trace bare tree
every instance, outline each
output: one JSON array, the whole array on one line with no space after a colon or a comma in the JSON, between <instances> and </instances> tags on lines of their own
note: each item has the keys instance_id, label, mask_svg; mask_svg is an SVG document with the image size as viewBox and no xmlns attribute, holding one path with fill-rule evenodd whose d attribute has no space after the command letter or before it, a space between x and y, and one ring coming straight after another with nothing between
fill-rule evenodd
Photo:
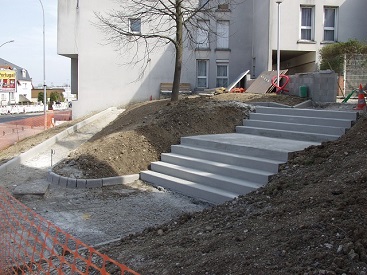
<instances>
[{"instance_id":1,"label":"bare tree","mask_svg":"<svg viewBox=\"0 0 367 275\"><path fill-rule=\"evenodd\" d=\"M215 17L215 11L223 0L119 0L120 6L120 10L113 10L104 15L100 13L95 13L100 23L99 25L107 35L108 42L115 44L118 48L131 51L135 53L130 62L135 64L141 62L143 72L147 65L146 61L150 59L150 55L155 48L166 45L170 43L174 45L175 51L175 67L171 100L174 101L178 100L183 58L183 50L185 45L197 45L197 31L216 33L211 29L209 24L202 22L209 22L209 19ZM235 1L227 0L226 3ZM207 41L201 41L203 44Z\"/></svg>"}]
</instances>

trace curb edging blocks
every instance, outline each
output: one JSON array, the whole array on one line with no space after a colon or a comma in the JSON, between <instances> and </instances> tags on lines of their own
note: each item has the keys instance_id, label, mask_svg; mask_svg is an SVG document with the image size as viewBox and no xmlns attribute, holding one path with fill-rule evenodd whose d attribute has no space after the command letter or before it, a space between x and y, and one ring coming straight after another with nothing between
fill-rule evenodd
<instances>
[{"instance_id":1,"label":"curb edging blocks","mask_svg":"<svg viewBox=\"0 0 367 275\"><path fill-rule=\"evenodd\" d=\"M58 185L62 187L77 189L94 188L100 188L106 186L110 186L131 183L139 179L139 174L135 174L122 176L105 178L93 179L79 179L67 177L62 176L58 175L50 170L47 175L47 181L54 185Z\"/></svg>"},{"instance_id":2,"label":"curb edging blocks","mask_svg":"<svg viewBox=\"0 0 367 275\"><path fill-rule=\"evenodd\" d=\"M77 183L76 179L70 178L68 178L67 183L67 188L77 188Z\"/></svg>"},{"instance_id":3,"label":"curb edging blocks","mask_svg":"<svg viewBox=\"0 0 367 275\"><path fill-rule=\"evenodd\" d=\"M87 180L85 179L77 179L76 182L76 187L77 189L86 188L87 186Z\"/></svg>"},{"instance_id":4,"label":"curb edging blocks","mask_svg":"<svg viewBox=\"0 0 367 275\"><path fill-rule=\"evenodd\" d=\"M86 182L86 187L89 188L99 188L103 186L103 184L101 183L103 183L102 179L87 179Z\"/></svg>"},{"instance_id":5,"label":"curb edging blocks","mask_svg":"<svg viewBox=\"0 0 367 275\"><path fill-rule=\"evenodd\" d=\"M61 176L60 175L59 184L59 185L63 187L67 187L68 182L68 178Z\"/></svg>"},{"instance_id":6,"label":"curb edging blocks","mask_svg":"<svg viewBox=\"0 0 367 275\"><path fill-rule=\"evenodd\" d=\"M132 182L139 179L139 174L131 174L133 175L128 175L116 177L102 178L102 186L110 186L114 185L131 183Z\"/></svg>"}]
</instances>

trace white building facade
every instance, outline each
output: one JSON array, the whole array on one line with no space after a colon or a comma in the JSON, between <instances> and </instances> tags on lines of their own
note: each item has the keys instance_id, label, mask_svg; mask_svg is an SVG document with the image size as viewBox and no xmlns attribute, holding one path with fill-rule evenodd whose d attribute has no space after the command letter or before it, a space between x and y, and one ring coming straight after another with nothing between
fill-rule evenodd
<instances>
[{"instance_id":1,"label":"white building facade","mask_svg":"<svg viewBox=\"0 0 367 275\"><path fill-rule=\"evenodd\" d=\"M10 70L15 72L15 88L13 91L9 92L5 90L0 89L0 106L15 105L21 103L26 103L31 101L32 80L27 70L8 61L0 58L0 70Z\"/></svg>"},{"instance_id":2,"label":"white building facade","mask_svg":"<svg viewBox=\"0 0 367 275\"><path fill-rule=\"evenodd\" d=\"M94 111L99 111L112 106L122 106L134 102L159 98L160 83L173 81L175 53L171 45L160 48L149 56L143 76L139 66L125 65L134 52L120 52L107 42L107 36L96 27L97 19L94 12L104 13L116 7L116 1L106 0L58 0L58 54L71 58L71 91L77 95L77 101L73 101L73 117L76 118ZM268 70L274 70L276 66L278 7L276 0L255 0L239 1L235 4L228 0L213 0L218 7L215 17L197 23L202 26L209 25L218 35L213 35L204 28L197 32L198 44L194 47L186 47L184 53L183 67L181 83L190 83L193 91L200 91L208 88L225 87L236 79L243 72L249 69L253 78ZM363 13L367 8L367 0L285 0L280 4L281 12L280 28L281 32L280 48L282 69L288 69L289 73L314 71L318 69L319 58L318 51L324 45L338 41L346 41L350 39L367 40L367 31L363 24ZM144 32L145 22L141 21L141 31Z\"/></svg>"}]
</instances>

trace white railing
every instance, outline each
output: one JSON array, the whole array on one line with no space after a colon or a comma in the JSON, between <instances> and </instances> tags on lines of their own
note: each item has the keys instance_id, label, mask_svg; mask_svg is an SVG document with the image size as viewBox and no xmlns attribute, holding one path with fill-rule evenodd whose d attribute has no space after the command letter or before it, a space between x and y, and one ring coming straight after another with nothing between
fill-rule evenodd
<instances>
[{"instance_id":1,"label":"white railing","mask_svg":"<svg viewBox=\"0 0 367 275\"><path fill-rule=\"evenodd\" d=\"M39 105L16 105L0 106L0 115L14 114L27 113L32 113L43 112L44 110L43 104ZM52 104L53 110L64 110L68 109L68 103L63 102L59 104Z\"/></svg>"}]
</instances>

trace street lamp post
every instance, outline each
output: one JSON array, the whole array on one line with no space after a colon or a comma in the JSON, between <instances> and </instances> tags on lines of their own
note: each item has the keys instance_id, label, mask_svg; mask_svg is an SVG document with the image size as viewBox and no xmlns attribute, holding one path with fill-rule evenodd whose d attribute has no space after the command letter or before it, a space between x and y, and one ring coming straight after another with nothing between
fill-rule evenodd
<instances>
[{"instance_id":1,"label":"street lamp post","mask_svg":"<svg viewBox=\"0 0 367 275\"><path fill-rule=\"evenodd\" d=\"M8 41L7 41L1 44L0 47L1 47L6 44L9 43L16 42L14 40L10 40Z\"/></svg>"},{"instance_id":2,"label":"street lamp post","mask_svg":"<svg viewBox=\"0 0 367 275\"><path fill-rule=\"evenodd\" d=\"M45 64L45 17L44 8L41 0L39 0L40 4L41 4L43 20L43 79L44 97L44 128L46 131L47 127L47 96L46 83Z\"/></svg>"},{"instance_id":3,"label":"street lamp post","mask_svg":"<svg viewBox=\"0 0 367 275\"><path fill-rule=\"evenodd\" d=\"M276 1L278 8L278 15L277 32L277 83L280 88L280 4L284 1L282 0L278 0Z\"/></svg>"}]
</instances>

